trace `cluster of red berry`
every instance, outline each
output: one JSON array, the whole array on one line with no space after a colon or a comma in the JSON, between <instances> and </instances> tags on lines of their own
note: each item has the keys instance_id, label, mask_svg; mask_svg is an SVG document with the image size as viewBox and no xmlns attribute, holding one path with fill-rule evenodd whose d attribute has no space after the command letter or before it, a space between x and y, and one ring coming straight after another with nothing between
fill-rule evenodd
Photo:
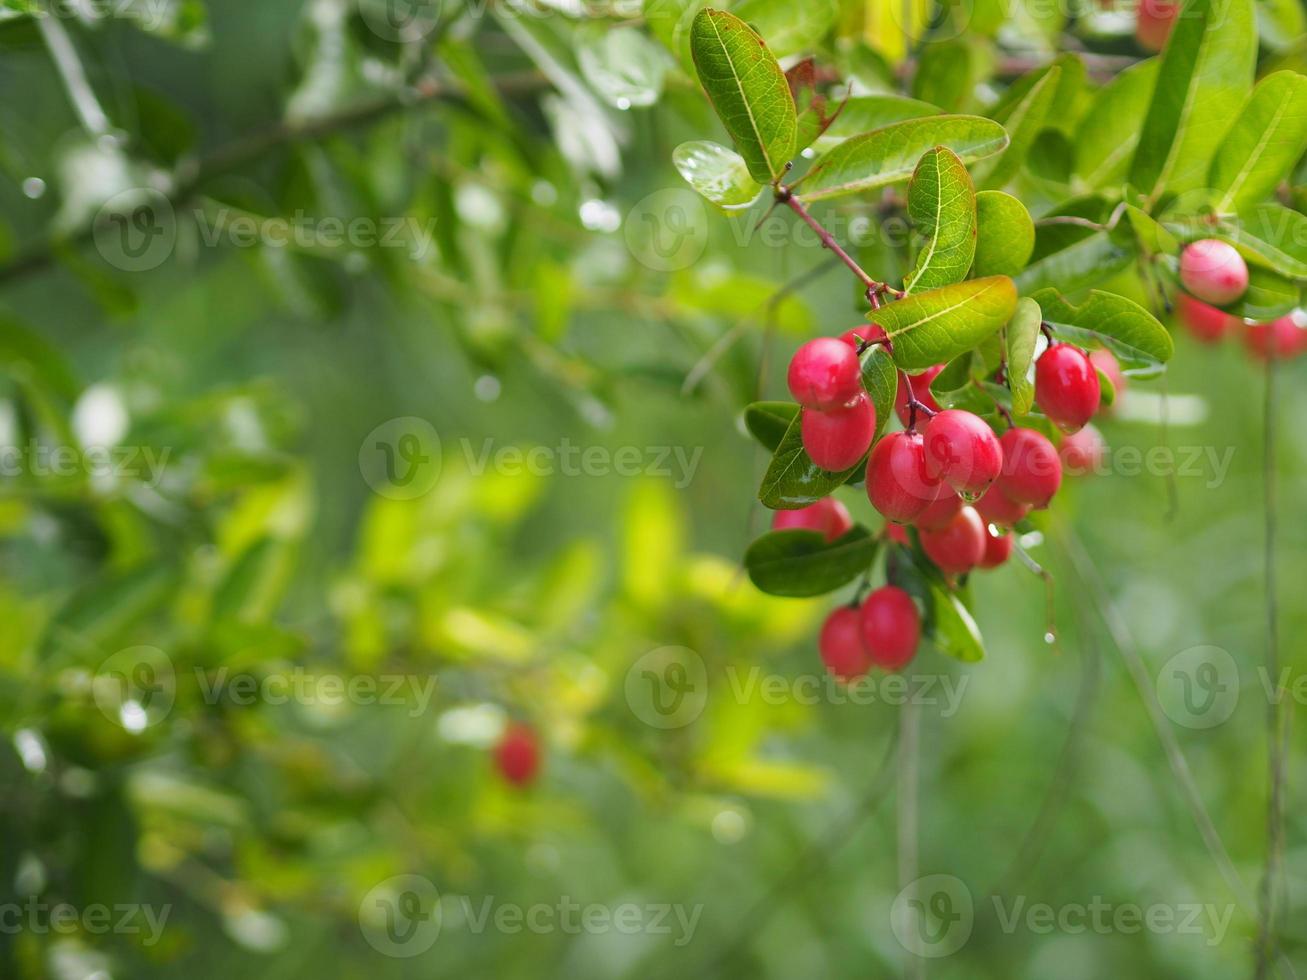
<instances>
[{"instance_id":1,"label":"cluster of red berry","mask_svg":"<svg viewBox=\"0 0 1307 980\"><path fill-rule=\"evenodd\" d=\"M1180 280L1185 290L1177 296L1177 316L1195 338L1205 343L1216 343L1229 336L1237 334L1251 355L1261 360L1293 358L1307 351L1307 334L1292 314L1265 323L1247 322L1218 308L1237 302L1247 291L1249 280L1248 268L1243 258L1233 246L1222 241L1207 238L1188 245L1181 254L1179 268Z\"/></svg>"},{"instance_id":2,"label":"cluster of red berry","mask_svg":"<svg viewBox=\"0 0 1307 980\"><path fill-rule=\"evenodd\" d=\"M788 367L789 389L801 406L803 446L816 465L837 472L852 468L866 455L865 488L872 506L887 519L887 537L908 546L907 524L915 528L921 550L950 581L977 568L996 568L1010 557L1015 543L1011 529L1033 509L1046 507L1061 486L1065 454L1037 429L1012 425L1000 436L978 415L959 409L940 409L929 387L944 365L902 380L896 407L905 429L887 434L871 448L876 426L876 410L862 387L859 351L887 339L877 326L865 326L836 338L819 338L801 346ZM846 681L876 667L899 670L915 655L921 631L920 613L908 593L890 584L871 592L859 607L836 608L822 629L818 647L830 672ZM1099 372L1089 355L1070 344L1051 342L1035 363L1035 401L1046 418L1066 434L1080 433L1102 403ZM853 527L847 508L830 497L804 508L776 512L772 530L799 528L817 531L833 542ZM1092 450L1079 445L1076 460ZM928 419L918 432L918 417Z\"/></svg>"}]
</instances>

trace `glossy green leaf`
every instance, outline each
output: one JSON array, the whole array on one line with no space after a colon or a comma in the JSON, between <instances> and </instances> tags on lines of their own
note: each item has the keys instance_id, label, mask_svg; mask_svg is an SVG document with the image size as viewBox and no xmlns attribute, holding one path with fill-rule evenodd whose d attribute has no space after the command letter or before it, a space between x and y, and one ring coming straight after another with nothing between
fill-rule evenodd
<instances>
[{"instance_id":1,"label":"glossy green leaf","mask_svg":"<svg viewBox=\"0 0 1307 980\"><path fill-rule=\"evenodd\" d=\"M1034 386L1032 374L1034 354L1038 341L1043 314L1038 301L1024 296L1018 302L1016 311L1005 329L1006 353L1006 377L1012 400L1012 409L1015 414L1026 415L1032 407L1034 398Z\"/></svg>"},{"instance_id":2,"label":"glossy green leaf","mask_svg":"<svg viewBox=\"0 0 1307 980\"><path fill-rule=\"evenodd\" d=\"M893 413L898 386L898 371L889 353L883 345L877 344L866 349L861 355L862 385L871 398L876 415L875 439L880 437Z\"/></svg>"},{"instance_id":3,"label":"glossy green leaf","mask_svg":"<svg viewBox=\"0 0 1307 980\"><path fill-rule=\"evenodd\" d=\"M1026 95L1000 120L1010 136L1010 142L1004 152L978 171L977 184L984 189L1000 189L1016 178L1040 132L1047 123L1049 112L1056 96L1061 70L1057 65L1043 70Z\"/></svg>"},{"instance_id":4,"label":"glossy green leaf","mask_svg":"<svg viewBox=\"0 0 1307 980\"><path fill-rule=\"evenodd\" d=\"M826 496L837 487L843 484L863 466L862 462L841 473L832 473L817 466L808 456L803 447L801 429L801 415L797 410L774 454L760 486L759 500L770 509L794 509L807 506Z\"/></svg>"},{"instance_id":5,"label":"glossy green leaf","mask_svg":"<svg viewBox=\"0 0 1307 980\"><path fill-rule=\"evenodd\" d=\"M1076 131L1074 175L1087 189L1097 189L1120 184L1124 179L1139 140L1141 128L1156 86L1160 61L1154 57L1124 70L1100 89Z\"/></svg>"},{"instance_id":6,"label":"glossy green leaf","mask_svg":"<svg viewBox=\"0 0 1307 980\"><path fill-rule=\"evenodd\" d=\"M1035 246L1035 227L1027 209L1018 199L1002 191L979 191L976 196L977 218L977 238L973 274L977 277L1000 275L1016 276L1029 260Z\"/></svg>"},{"instance_id":7,"label":"glossy green leaf","mask_svg":"<svg viewBox=\"0 0 1307 980\"><path fill-rule=\"evenodd\" d=\"M673 153L673 162L681 176L702 196L728 213L743 213L757 198L763 186L753 179L743 158L732 150L716 142L698 140L680 144Z\"/></svg>"},{"instance_id":8,"label":"glossy green leaf","mask_svg":"<svg viewBox=\"0 0 1307 980\"><path fill-rule=\"evenodd\" d=\"M1250 263L1263 266L1287 278L1300 280L1307 279L1307 216L1277 204L1260 204L1242 210L1237 221L1224 223L1213 232L1214 236L1232 243Z\"/></svg>"},{"instance_id":9,"label":"glossy green leaf","mask_svg":"<svg viewBox=\"0 0 1307 980\"><path fill-rule=\"evenodd\" d=\"M1229 213L1259 202L1268 197L1307 150L1307 77L1291 71L1280 71L1266 77L1259 82L1238 114L1212 160L1208 182L1209 188L1219 194L1216 204L1218 212Z\"/></svg>"},{"instance_id":10,"label":"glossy green leaf","mask_svg":"<svg viewBox=\"0 0 1307 980\"><path fill-rule=\"evenodd\" d=\"M799 406L791 402L776 402L755 402L746 407L744 415L745 426L758 442L770 451L775 452L787 431L799 412Z\"/></svg>"},{"instance_id":11,"label":"glossy green leaf","mask_svg":"<svg viewBox=\"0 0 1307 980\"><path fill-rule=\"evenodd\" d=\"M821 158L797 188L806 201L857 193L907 180L912 174L921 156L937 145L953 150L964 162L972 162L999 152L1007 145L1007 134L999 124L987 119L971 116L935 116L908 120L848 139Z\"/></svg>"},{"instance_id":12,"label":"glossy green leaf","mask_svg":"<svg viewBox=\"0 0 1307 980\"><path fill-rule=\"evenodd\" d=\"M1170 333L1148 310L1131 300L1113 293L1093 290L1080 302L1072 303L1053 289L1043 289L1031 297L1039 304L1044 320L1052 325L1056 337L1088 348L1105 347L1116 356L1125 374L1140 377L1156 376L1173 354L1174 346Z\"/></svg>"},{"instance_id":13,"label":"glossy green leaf","mask_svg":"<svg viewBox=\"0 0 1307 980\"><path fill-rule=\"evenodd\" d=\"M971 268L976 248L976 194L968 171L956 154L946 148L938 147L922 156L909 184L908 211L911 221L928 237L917 258L916 266L904 282L904 290L910 294L962 282Z\"/></svg>"},{"instance_id":14,"label":"glossy green leaf","mask_svg":"<svg viewBox=\"0 0 1307 980\"><path fill-rule=\"evenodd\" d=\"M1257 266L1249 266L1249 286L1239 301L1222 308L1233 315L1248 320L1267 321L1286 315L1299 307L1302 301L1301 287L1297 283L1270 270Z\"/></svg>"},{"instance_id":15,"label":"glossy green leaf","mask_svg":"<svg viewBox=\"0 0 1307 980\"><path fill-rule=\"evenodd\" d=\"M1182 193L1205 185L1210 164L1222 137L1244 102L1254 80L1257 48L1252 0L1188 0L1175 22L1169 41L1162 55L1158 79L1129 172L1130 184L1154 201L1165 190Z\"/></svg>"},{"instance_id":16,"label":"glossy green leaf","mask_svg":"<svg viewBox=\"0 0 1307 980\"><path fill-rule=\"evenodd\" d=\"M891 303L870 315L870 320L882 326L891 340L893 360L898 367L907 371L918 371L948 360L976 346L1003 326L1015 310L1018 295L1013 281L1004 275L968 281L922 293Z\"/></svg>"},{"instance_id":17,"label":"glossy green leaf","mask_svg":"<svg viewBox=\"0 0 1307 980\"><path fill-rule=\"evenodd\" d=\"M857 526L831 543L819 532L794 529L769 532L752 543L744 557L744 564L754 585L763 592L773 595L791 597L808 597L826 594L850 582L867 569L875 558L878 542L865 527Z\"/></svg>"},{"instance_id":18,"label":"glossy green leaf","mask_svg":"<svg viewBox=\"0 0 1307 980\"><path fill-rule=\"evenodd\" d=\"M765 184L781 176L794 153L797 134L797 113L787 80L764 40L746 23L730 13L707 8L696 14L691 33L692 56L701 82L754 179Z\"/></svg>"}]
</instances>

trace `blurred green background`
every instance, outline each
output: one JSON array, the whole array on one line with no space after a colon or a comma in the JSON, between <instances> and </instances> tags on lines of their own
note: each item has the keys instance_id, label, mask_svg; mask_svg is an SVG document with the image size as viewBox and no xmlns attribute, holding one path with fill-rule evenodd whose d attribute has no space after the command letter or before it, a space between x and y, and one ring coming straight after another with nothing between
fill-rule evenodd
<instances>
[{"instance_id":1,"label":"blurred green background","mask_svg":"<svg viewBox=\"0 0 1307 980\"><path fill-rule=\"evenodd\" d=\"M1113 451L1105 472L1072 480L1026 545L1051 576L1057 642L1047 643L1046 583L1016 561L974 582L987 660L964 666L926 648L908 673L915 707L877 677L871 703L846 703L822 677L814 636L829 603L762 597L739 571L739 556L769 521L753 497L766 461L738 420L754 397L783 397L783 365L801 339L859 323L856 290L786 218L771 221L777 240L705 211L669 165L673 147L718 125L677 59L660 49L657 105L624 110L605 100L602 66L630 68L628 100L648 91L645 47L604 49L606 21L447 8L418 44L386 38L377 10L334 1L125 4L137 18L65 19L0 19L0 429L12 463L0 481L0 907L0 975L17 977L714 976L1227 977L1248 971L1263 853L1266 782L1265 371L1235 346L1205 348L1182 336L1165 382L1133 386L1101 427ZM918 874L955 877L975 907L968 939L954 954L911 963L890 925L900 881L900 731L919 727ZM1303 668L1307 534L1297 512L1307 468L1302 364L1276 368L1274 483L1282 652L1294 679ZM119 193L174 201L161 260L136 271L96 212ZM1027 919L1023 908L1074 909L1094 903L1228 914L1228 929L1078 927ZM704 673L683 726L660 728L638 670L666 646ZM1284 952L1307 970L1302 790L1288 784ZM545 764L533 787L511 790L493 771L490 749L508 717L539 729ZM406 874L439 892L439 935L419 916L413 944L398 943L383 918L421 890ZM235 215L298 221L312 239L288 247L237 241ZM1018 15L1003 40L1035 59L1052 54L1058 32ZM562 927L569 901L608 918L630 905L633 926ZM334 244L329 218L357 219L394 242ZM1218 675L1216 715L1193 715L1183 685ZM325 687L360 676L395 682L393 695L334 696ZM867 50L864 84L885 86L886 53ZM867 267L892 277L891 256L870 236ZM841 493L860 521L879 526L858 487ZM302 695L272 703L275 677L300 677ZM1203 840L1189 784L1223 845ZM1158 730L1188 759L1179 780ZM107 472L79 450L114 446ZM1126 274L1111 287L1144 302L1139 282ZM53 929L50 909L73 908L76 924ZM84 914L99 905L116 910L108 930ZM539 930L511 919L540 905Z\"/></svg>"}]
</instances>

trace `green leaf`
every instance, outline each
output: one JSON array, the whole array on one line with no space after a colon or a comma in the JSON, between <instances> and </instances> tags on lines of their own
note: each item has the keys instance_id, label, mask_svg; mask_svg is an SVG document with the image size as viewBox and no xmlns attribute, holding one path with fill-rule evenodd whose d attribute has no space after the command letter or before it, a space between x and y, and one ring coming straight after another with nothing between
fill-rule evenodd
<instances>
[{"instance_id":1,"label":"green leaf","mask_svg":"<svg viewBox=\"0 0 1307 980\"><path fill-rule=\"evenodd\" d=\"M998 189L1004 187L1017 176L1040 132L1047 123L1049 111L1057 94L1057 88L1061 75L1061 68L1055 65L1044 69L1025 96L1001 120L1010 136L1010 143L1002 154L978 172L978 185L985 189Z\"/></svg>"},{"instance_id":2,"label":"green leaf","mask_svg":"<svg viewBox=\"0 0 1307 980\"><path fill-rule=\"evenodd\" d=\"M745 426L758 442L770 451L775 452L779 446L786 432L799 413L800 407L793 402L755 402L746 407L744 415Z\"/></svg>"},{"instance_id":3,"label":"green leaf","mask_svg":"<svg viewBox=\"0 0 1307 980\"><path fill-rule=\"evenodd\" d=\"M1006 376L1012 399L1012 409L1015 414L1026 415L1033 405L1034 386L1031 374L1043 314L1039 303L1028 297L1023 297L1018 302L1016 311L1006 328Z\"/></svg>"},{"instance_id":4,"label":"green leaf","mask_svg":"<svg viewBox=\"0 0 1307 980\"><path fill-rule=\"evenodd\" d=\"M842 473L833 473L817 466L808 456L803 446L801 430L801 414L796 407L794 417L776 449L759 489L759 500L770 509L794 509L807 506L828 495L836 488L844 484L863 467L862 461Z\"/></svg>"},{"instance_id":5,"label":"green leaf","mask_svg":"<svg viewBox=\"0 0 1307 980\"><path fill-rule=\"evenodd\" d=\"M1156 200L1165 189L1179 193L1204 186L1212 158L1230 121L1235 118L1252 84L1258 52L1252 0L1188 0L1175 20L1170 39L1162 55L1158 79L1129 172L1129 183L1151 200Z\"/></svg>"},{"instance_id":6,"label":"green leaf","mask_svg":"<svg viewBox=\"0 0 1307 980\"><path fill-rule=\"evenodd\" d=\"M848 139L823 156L802 180L801 193L806 201L856 193L907 180L922 155L938 145L953 150L964 162L973 162L999 152L1007 145L1007 134L997 122L974 116L934 116L900 122Z\"/></svg>"},{"instance_id":7,"label":"green leaf","mask_svg":"<svg viewBox=\"0 0 1307 980\"><path fill-rule=\"evenodd\" d=\"M835 541L828 543L823 535L814 531L793 529L769 532L753 542L745 554L744 563L750 578L758 589L772 595L790 597L810 597L828 593L851 581L866 570L875 558L878 542L865 527L856 526Z\"/></svg>"},{"instance_id":8,"label":"green leaf","mask_svg":"<svg viewBox=\"0 0 1307 980\"><path fill-rule=\"evenodd\" d=\"M837 14L836 0L806 0L801 4L796 4L791 0L744 0L733 5L733 13L756 29L760 35L766 38L776 57L783 58L810 51L818 45L831 28Z\"/></svg>"},{"instance_id":9,"label":"green leaf","mask_svg":"<svg viewBox=\"0 0 1307 980\"><path fill-rule=\"evenodd\" d=\"M1307 34L1307 14L1304 10L1301 0L1257 0L1256 15L1259 35L1264 45L1272 51L1279 51L1292 47L1295 42L1301 42Z\"/></svg>"},{"instance_id":10,"label":"green leaf","mask_svg":"<svg viewBox=\"0 0 1307 980\"><path fill-rule=\"evenodd\" d=\"M912 93L916 98L941 106L952 112L961 111L973 102L978 73L984 71L975 45L967 42L964 37L942 42L928 43L922 46L918 56L916 70L913 76Z\"/></svg>"},{"instance_id":11,"label":"green leaf","mask_svg":"<svg viewBox=\"0 0 1307 980\"><path fill-rule=\"evenodd\" d=\"M889 353L882 344L877 344L870 347L861 354L862 383L864 388L870 396L876 415L876 425L873 439L878 439L893 413L898 386L898 371Z\"/></svg>"},{"instance_id":12,"label":"green leaf","mask_svg":"<svg viewBox=\"0 0 1307 980\"><path fill-rule=\"evenodd\" d=\"M1269 321L1285 315L1299 307L1302 299L1300 285L1268 269L1252 265L1249 270L1249 285L1243 296L1235 303L1222 308L1233 315L1245 319L1260 321Z\"/></svg>"},{"instance_id":13,"label":"green leaf","mask_svg":"<svg viewBox=\"0 0 1307 980\"><path fill-rule=\"evenodd\" d=\"M753 179L743 158L732 150L716 142L698 140L680 144L673 153L673 162L681 176L701 195L727 213L742 214L757 198L763 186Z\"/></svg>"},{"instance_id":14,"label":"green leaf","mask_svg":"<svg viewBox=\"0 0 1307 980\"><path fill-rule=\"evenodd\" d=\"M241 554L215 592L213 604L214 617L220 619L229 619L248 624L266 622L271 619L290 583L294 570L296 548L294 542L272 537L264 537L255 542Z\"/></svg>"},{"instance_id":15,"label":"green leaf","mask_svg":"<svg viewBox=\"0 0 1307 980\"><path fill-rule=\"evenodd\" d=\"M904 371L918 371L949 360L974 347L1001 328L1014 312L1017 300L1016 284L1008 277L996 276L964 282L917 294L892 303L872 313L869 319L882 327L890 338L894 363Z\"/></svg>"},{"instance_id":16,"label":"green leaf","mask_svg":"<svg viewBox=\"0 0 1307 980\"><path fill-rule=\"evenodd\" d=\"M1057 338L1090 348L1105 347L1116 356L1125 375L1148 378L1159 374L1162 366L1173 354L1173 341L1168 331L1148 310L1131 300L1113 293L1093 290L1080 303L1072 303L1053 289L1043 289L1031 297L1041 306L1043 319L1052 325Z\"/></svg>"},{"instance_id":17,"label":"green leaf","mask_svg":"<svg viewBox=\"0 0 1307 980\"><path fill-rule=\"evenodd\" d=\"M1210 189L1221 193L1215 205L1218 212L1229 213L1261 201L1271 194L1307 150L1307 77L1291 71L1280 71L1268 76L1256 85L1215 154L1210 169L1208 183Z\"/></svg>"},{"instance_id":18,"label":"green leaf","mask_svg":"<svg viewBox=\"0 0 1307 980\"><path fill-rule=\"evenodd\" d=\"M1092 190L1111 185L1119 185L1124 179L1139 139L1141 127L1156 87L1160 60L1152 58L1126 69L1101 88L1079 126L1075 143L1076 151L1074 173L1084 187Z\"/></svg>"},{"instance_id":19,"label":"green leaf","mask_svg":"<svg viewBox=\"0 0 1307 980\"><path fill-rule=\"evenodd\" d=\"M660 47L643 32L633 27L617 28L607 24L588 23L578 31L575 44L578 63L582 75L599 96L618 109L654 105L662 93L668 59Z\"/></svg>"},{"instance_id":20,"label":"green leaf","mask_svg":"<svg viewBox=\"0 0 1307 980\"><path fill-rule=\"evenodd\" d=\"M936 147L922 157L909 184L908 197L908 214L916 227L928 237L918 256L916 266L904 284L904 291L913 293L961 282L971 268L976 248L976 194L968 171L956 154L944 147Z\"/></svg>"},{"instance_id":21,"label":"green leaf","mask_svg":"<svg viewBox=\"0 0 1307 980\"><path fill-rule=\"evenodd\" d=\"M854 136L907 120L940 115L943 111L933 104L915 99L893 95L869 95L852 97L845 102L838 116L817 145L827 147Z\"/></svg>"},{"instance_id":22,"label":"green leaf","mask_svg":"<svg viewBox=\"0 0 1307 980\"><path fill-rule=\"evenodd\" d=\"M1133 236L1131 241L1145 256L1172 256L1178 254L1181 245L1174 234L1150 215L1132 204L1126 204L1124 208L1125 222L1117 226L1122 232L1127 231Z\"/></svg>"},{"instance_id":23,"label":"green leaf","mask_svg":"<svg viewBox=\"0 0 1307 980\"><path fill-rule=\"evenodd\" d=\"M1267 203L1247 208L1240 213L1238 222L1225 222L1207 234L1232 243L1250 263L1260 265L1291 279L1307 280L1307 216L1279 205Z\"/></svg>"},{"instance_id":24,"label":"green leaf","mask_svg":"<svg viewBox=\"0 0 1307 980\"><path fill-rule=\"evenodd\" d=\"M1065 247L1036 258L1015 278L1021 292L1027 294L1050 287L1072 292L1100 283L1128 266L1134 257L1132 249L1125 247L1106 232L1095 232ZM1036 254L1043 234L1042 227L1037 233Z\"/></svg>"},{"instance_id":25,"label":"green leaf","mask_svg":"<svg viewBox=\"0 0 1307 980\"><path fill-rule=\"evenodd\" d=\"M166 563L155 562L124 571L108 573L75 592L52 618L45 634L42 647L46 655L60 648L66 649L75 657L85 654L102 657L109 645L133 624L166 601L174 592L178 584L177 569Z\"/></svg>"},{"instance_id":26,"label":"green leaf","mask_svg":"<svg viewBox=\"0 0 1307 980\"><path fill-rule=\"evenodd\" d=\"M797 110L787 81L776 60L761 37L743 21L730 13L707 8L696 14L691 31L691 49L698 75L718 114L748 166L749 173L762 184L780 178L795 151L797 132Z\"/></svg>"},{"instance_id":27,"label":"green leaf","mask_svg":"<svg viewBox=\"0 0 1307 980\"><path fill-rule=\"evenodd\" d=\"M896 547L892 550L887 571L889 580L921 601L925 608L923 631L940 652L964 662L978 662L984 659L984 643L974 619L955 592L950 588L937 568L915 548Z\"/></svg>"},{"instance_id":28,"label":"green leaf","mask_svg":"<svg viewBox=\"0 0 1307 980\"><path fill-rule=\"evenodd\" d=\"M998 275L1016 276L1029 260L1035 246L1035 227L1027 209L1017 198L1000 191L981 191L976 194L977 218L977 237L973 275L979 277Z\"/></svg>"}]
</instances>

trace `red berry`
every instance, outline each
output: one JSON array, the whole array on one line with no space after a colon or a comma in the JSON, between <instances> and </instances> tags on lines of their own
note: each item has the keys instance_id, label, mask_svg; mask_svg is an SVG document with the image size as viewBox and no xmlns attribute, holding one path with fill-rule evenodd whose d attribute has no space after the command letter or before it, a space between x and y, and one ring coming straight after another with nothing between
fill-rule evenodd
<instances>
[{"instance_id":1,"label":"red berry","mask_svg":"<svg viewBox=\"0 0 1307 980\"><path fill-rule=\"evenodd\" d=\"M1000 440L1004 453L1003 471L995 485L1009 498L1018 503L1030 504L1038 508L1046 507L1061 484L1061 464L1056 450L1050 441L1034 429L1013 427Z\"/></svg>"},{"instance_id":2,"label":"red berry","mask_svg":"<svg viewBox=\"0 0 1307 980\"><path fill-rule=\"evenodd\" d=\"M1031 508L1029 504L1018 503L1012 500L1003 493L999 485L995 484L975 503L974 507L985 522L1002 527L1011 527L1026 517Z\"/></svg>"},{"instance_id":3,"label":"red berry","mask_svg":"<svg viewBox=\"0 0 1307 980\"><path fill-rule=\"evenodd\" d=\"M1058 448L1059 454L1065 473L1076 476L1084 475L1098 471L1102 465L1106 456L1106 444L1102 436L1094 426L1088 425L1079 431L1062 439Z\"/></svg>"},{"instance_id":4,"label":"red berry","mask_svg":"<svg viewBox=\"0 0 1307 980\"><path fill-rule=\"evenodd\" d=\"M1093 350L1089 355L1091 363L1096 370L1106 377L1111 384L1116 398L1120 398L1127 386L1127 380L1115 355L1107 349Z\"/></svg>"},{"instance_id":5,"label":"red berry","mask_svg":"<svg viewBox=\"0 0 1307 980\"><path fill-rule=\"evenodd\" d=\"M842 334L839 339L853 348L856 352L863 342L883 341L888 338L881 326L874 324L866 324L854 328Z\"/></svg>"},{"instance_id":6,"label":"red berry","mask_svg":"<svg viewBox=\"0 0 1307 980\"><path fill-rule=\"evenodd\" d=\"M917 607L907 592L894 586L885 586L872 592L862 604L861 621L863 644L873 664L887 670L898 670L907 665L914 657L920 640L921 620Z\"/></svg>"},{"instance_id":7,"label":"red berry","mask_svg":"<svg viewBox=\"0 0 1307 980\"><path fill-rule=\"evenodd\" d=\"M515 722L508 725L494 750L495 762L504 779L514 786L523 786L533 781L538 771L540 759L540 751L535 730L528 725Z\"/></svg>"},{"instance_id":8,"label":"red berry","mask_svg":"<svg viewBox=\"0 0 1307 980\"><path fill-rule=\"evenodd\" d=\"M1215 306L1226 306L1238 300L1247 289L1249 278L1247 266L1243 258L1231 244L1214 239L1205 239L1189 244L1180 255L1180 279L1186 290L1198 299Z\"/></svg>"},{"instance_id":9,"label":"red berry","mask_svg":"<svg viewBox=\"0 0 1307 980\"><path fill-rule=\"evenodd\" d=\"M1014 543L1014 536L1009 532L998 534L986 529L984 553L979 563L979 567L990 569L1000 566L1007 561L1013 551Z\"/></svg>"},{"instance_id":10,"label":"red berry","mask_svg":"<svg viewBox=\"0 0 1307 980\"><path fill-rule=\"evenodd\" d=\"M912 521L918 529L927 530L937 530L949 524L963 506L963 501L958 495L947 488L943 488L938 498L930 504Z\"/></svg>"},{"instance_id":11,"label":"red berry","mask_svg":"<svg viewBox=\"0 0 1307 980\"><path fill-rule=\"evenodd\" d=\"M819 338L803 344L795 354L788 368L788 383L791 394L803 407L821 410L833 409L846 405L863 392L859 359L851 347L835 338Z\"/></svg>"},{"instance_id":12,"label":"red berry","mask_svg":"<svg viewBox=\"0 0 1307 980\"><path fill-rule=\"evenodd\" d=\"M803 446L815 465L832 472L840 472L856 465L866 453L873 439L876 421L874 407L864 392L847 407L823 411L807 408L802 409L801 430Z\"/></svg>"},{"instance_id":13,"label":"red berry","mask_svg":"<svg viewBox=\"0 0 1307 980\"><path fill-rule=\"evenodd\" d=\"M940 494L943 483L930 477L927 471L923 441L921 434L897 432L886 435L876 446L869 456L866 473L866 490L872 505L889 520L901 523L910 522L923 512Z\"/></svg>"},{"instance_id":14,"label":"red berry","mask_svg":"<svg viewBox=\"0 0 1307 980\"><path fill-rule=\"evenodd\" d=\"M1036 382L1035 401L1048 418L1065 431L1073 432L1081 428L1098 411L1101 395L1100 381L1092 362L1084 352L1069 344L1059 343L1049 346L1036 362Z\"/></svg>"},{"instance_id":15,"label":"red berry","mask_svg":"<svg viewBox=\"0 0 1307 980\"><path fill-rule=\"evenodd\" d=\"M1231 330L1240 324L1238 319L1206 303L1200 301L1184 293L1178 293L1176 300L1178 318L1195 338L1204 343L1214 343L1220 340Z\"/></svg>"},{"instance_id":16,"label":"red berry","mask_svg":"<svg viewBox=\"0 0 1307 980\"><path fill-rule=\"evenodd\" d=\"M842 680L850 680L866 673L871 665L871 659L863 644L862 617L857 609L845 606L834 610L825 621L819 634L819 651L823 662L832 675Z\"/></svg>"},{"instance_id":17,"label":"red berry","mask_svg":"<svg viewBox=\"0 0 1307 980\"><path fill-rule=\"evenodd\" d=\"M828 542L836 540L852 528L852 520L847 509L841 502L830 497L826 497L807 507L791 510L781 510L776 512L772 523L772 530L803 529L815 531L823 534Z\"/></svg>"},{"instance_id":18,"label":"red berry","mask_svg":"<svg viewBox=\"0 0 1307 980\"><path fill-rule=\"evenodd\" d=\"M1243 332L1242 337L1245 346L1251 355L1261 360L1292 358L1303 352L1307 347L1307 332L1300 328L1292 316L1285 316L1269 323L1247 325Z\"/></svg>"},{"instance_id":19,"label":"red berry","mask_svg":"<svg viewBox=\"0 0 1307 980\"><path fill-rule=\"evenodd\" d=\"M988 424L970 412L951 409L939 413L930 420L924 431L927 470L932 476L942 479L966 499L974 499L984 492L998 475L1002 466L1002 453L998 439Z\"/></svg>"},{"instance_id":20,"label":"red berry","mask_svg":"<svg viewBox=\"0 0 1307 980\"><path fill-rule=\"evenodd\" d=\"M887 522L885 528L885 532L889 539L903 546L910 546L911 542L906 528L901 524L891 522Z\"/></svg>"},{"instance_id":21,"label":"red berry","mask_svg":"<svg viewBox=\"0 0 1307 980\"><path fill-rule=\"evenodd\" d=\"M937 531L920 530L919 535L923 551L947 575L964 574L976 566L984 556L986 529L978 513L971 507L963 507L948 525Z\"/></svg>"},{"instance_id":22,"label":"red berry","mask_svg":"<svg viewBox=\"0 0 1307 980\"><path fill-rule=\"evenodd\" d=\"M916 400L924 405L933 412L938 412L941 408L930 391L930 384L946 365L940 364L927 369L919 374L908 376L909 385ZM908 402L908 390L901 382L897 389L895 405L899 419L905 427L911 423Z\"/></svg>"},{"instance_id":23,"label":"red berry","mask_svg":"<svg viewBox=\"0 0 1307 980\"><path fill-rule=\"evenodd\" d=\"M1137 39L1142 48L1152 52L1160 52L1165 45L1171 31L1180 7L1180 0L1139 0L1136 34Z\"/></svg>"}]
</instances>

